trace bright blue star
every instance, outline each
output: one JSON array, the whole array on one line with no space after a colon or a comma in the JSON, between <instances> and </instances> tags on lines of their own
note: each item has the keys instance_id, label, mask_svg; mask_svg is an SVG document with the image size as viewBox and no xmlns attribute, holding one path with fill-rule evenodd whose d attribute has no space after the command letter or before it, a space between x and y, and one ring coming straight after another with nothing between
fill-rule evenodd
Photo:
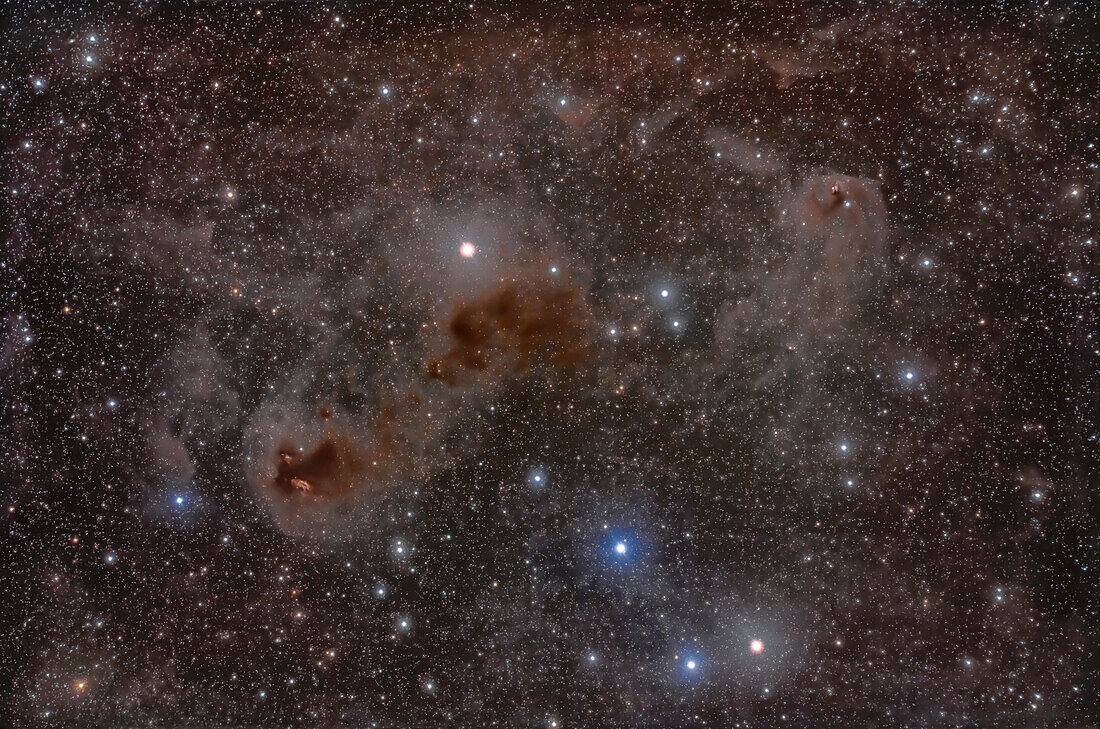
<instances>
[{"instance_id":1,"label":"bright blue star","mask_svg":"<svg viewBox=\"0 0 1100 729\"><path fill-rule=\"evenodd\" d=\"M697 651L689 651L684 653L679 657L678 672L685 679L691 680L699 677L703 667L703 662L702 657Z\"/></svg>"},{"instance_id":2,"label":"bright blue star","mask_svg":"<svg viewBox=\"0 0 1100 729\"><path fill-rule=\"evenodd\" d=\"M181 491L169 494L169 509L175 512L180 513L189 511L191 506L191 500L190 495L186 492Z\"/></svg>"},{"instance_id":3,"label":"bright blue star","mask_svg":"<svg viewBox=\"0 0 1100 729\"><path fill-rule=\"evenodd\" d=\"M628 529L619 528L608 531L603 537L600 547L605 559L615 566L624 567L632 565L643 556L644 550L637 535Z\"/></svg>"}]
</instances>

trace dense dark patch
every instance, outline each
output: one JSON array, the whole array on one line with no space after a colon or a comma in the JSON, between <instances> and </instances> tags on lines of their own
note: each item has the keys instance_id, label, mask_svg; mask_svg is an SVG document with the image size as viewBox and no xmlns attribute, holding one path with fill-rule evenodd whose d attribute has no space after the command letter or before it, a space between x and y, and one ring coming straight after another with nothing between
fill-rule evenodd
<instances>
[{"instance_id":1,"label":"dense dark patch","mask_svg":"<svg viewBox=\"0 0 1100 729\"><path fill-rule=\"evenodd\" d=\"M534 285L508 284L470 303L458 306L447 324L448 348L443 355L430 361L427 367L427 378L452 385L461 383L482 372L522 372L539 363L571 368L583 361L588 354L587 325L579 291L553 282L541 282Z\"/></svg>"},{"instance_id":2,"label":"dense dark patch","mask_svg":"<svg viewBox=\"0 0 1100 729\"><path fill-rule=\"evenodd\" d=\"M277 471L273 483L274 487L288 493L300 493L323 499L331 499L343 496L353 490L356 477L363 472L364 465L360 456L351 442L341 437L330 435L319 443L307 454L302 454L295 448L285 445L279 450Z\"/></svg>"}]
</instances>

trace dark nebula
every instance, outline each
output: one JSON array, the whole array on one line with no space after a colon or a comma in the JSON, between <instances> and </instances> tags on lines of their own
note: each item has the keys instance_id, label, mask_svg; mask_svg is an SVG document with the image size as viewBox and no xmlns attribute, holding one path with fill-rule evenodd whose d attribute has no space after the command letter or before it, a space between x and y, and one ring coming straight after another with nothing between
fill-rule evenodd
<instances>
[{"instance_id":1,"label":"dark nebula","mask_svg":"<svg viewBox=\"0 0 1100 729\"><path fill-rule=\"evenodd\" d=\"M510 282L469 302L458 305L446 323L447 345L444 354L429 361L426 370L426 378L454 385L482 373L521 373L538 364L569 368L582 363L588 354L588 318L584 313L580 291L548 280L536 280L527 282Z\"/></svg>"},{"instance_id":2,"label":"dark nebula","mask_svg":"<svg viewBox=\"0 0 1100 729\"><path fill-rule=\"evenodd\" d=\"M887 211L878 184L868 180L837 174L827 174L805 180L795 191L782 219L788 228L792 246L789 256L790 265L777 275L785 301L800 301L794 308L813 326L831 328L850 322L851 307L862 302L868 294L885 284L887 273Z\"/></svg>"},{"instance_id":3,"label":"dark nebula","mask_svg":"<svg viewBox=\"0 0 1100 729\"><path fill-rule=\"evenodd\" d=\"M341 498L352 490L355 478L364 471L364 464L351 443L343 438L331 435L326 437L311 450L304 454L286 445L279 450L277 472L272 486L291 493L300 493L323 499Z\"/></svg>"},{"instance_id":4,"label":"dark nebula","mask_svg":"<svg viewBox=\"0 0 1100 729\"><path fill-rule=\"evenodd\" d=\"M405 408L400 414L394 403L382 404L373 415L365 413L354 416L324 404L310 411L280 398L258 409L245 434L246 477L259 501L266 504L276 523L287 535L310 542L346 542L374 529L389 496L410 477L410 467L428 435L419 423L418 398L410 395L401 401Z\"/></svg>"}]
</instances>

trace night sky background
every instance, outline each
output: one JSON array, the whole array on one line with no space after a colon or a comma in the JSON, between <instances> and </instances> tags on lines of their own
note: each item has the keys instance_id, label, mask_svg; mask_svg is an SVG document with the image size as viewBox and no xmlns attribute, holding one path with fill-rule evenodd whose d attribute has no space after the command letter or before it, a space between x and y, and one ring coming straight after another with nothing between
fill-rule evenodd
<instances>
[{"instance_id":1,"label":"night sky background","mask_svg":"<svg viewBox=\"0 0 1100 729\"><path fill-rule=\"evenodd\" d=\"M1092 3L774 2L705 5L545 4L6 3L0 60L4 248L0 258L0 481L3 489L3 726L23 727L1061 727L1097 727L1097 488L1100 483L1100 270L1097 247L1100 10Z\"/></svg>"}]
</instances>

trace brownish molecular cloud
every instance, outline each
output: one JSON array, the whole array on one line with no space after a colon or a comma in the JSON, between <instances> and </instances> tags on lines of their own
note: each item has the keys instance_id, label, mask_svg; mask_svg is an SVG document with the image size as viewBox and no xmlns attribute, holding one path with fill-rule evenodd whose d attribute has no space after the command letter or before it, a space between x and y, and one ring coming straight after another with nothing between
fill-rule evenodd
<instances>
[{"instance_id":1,"label":"brownish molecular cloud","mask_svg":"<svg viewBox=\"0 0 1100 729\"><path fill-rule=\"evenodd\" d=\"M394 413L391 407L382 407L378 415L364 424L346 413L336 414L326 407L307 415L293 404L280 408L273 404L255 420L249 435L250 483L256 493L268 507L277 524L292 535L324 540L339 539L353 533L367 522L380 503L401 479L407 462L407 445L394 435Z\"/></svg>"},{"instance_id":2,"label":"brownish molecular cloud","mask_svg":"<svg viewBox=\"0 0 1100 729\"><path fill-rule=\"evenodd\" d=\"M585 360L589 350L587 334L588 315L579 290L555 281L541 280L523 282L511 281L483 294L474 300L457 305L445 324L446 352L428 361L426 378L454 385L469 381L482 373L497 374L524 372L534 366L543 365L573 367Z\"/></svg>"},{"instance_id":3,"label":"brownish molecular cloud","mask_svg":"<svg viewBox=\"0 0 1100 729\"><path fill-rule=\"evenodd\" d=\"M356 476L362 472L364 465L353 444L344 437L329 435L314 447L312 451L302 454L288 444L279 450L277 470L273 483L274 487L292 493L300 493L324 499L337 498L350 492L353 488Z\"/></svg>"}]
</instances>

